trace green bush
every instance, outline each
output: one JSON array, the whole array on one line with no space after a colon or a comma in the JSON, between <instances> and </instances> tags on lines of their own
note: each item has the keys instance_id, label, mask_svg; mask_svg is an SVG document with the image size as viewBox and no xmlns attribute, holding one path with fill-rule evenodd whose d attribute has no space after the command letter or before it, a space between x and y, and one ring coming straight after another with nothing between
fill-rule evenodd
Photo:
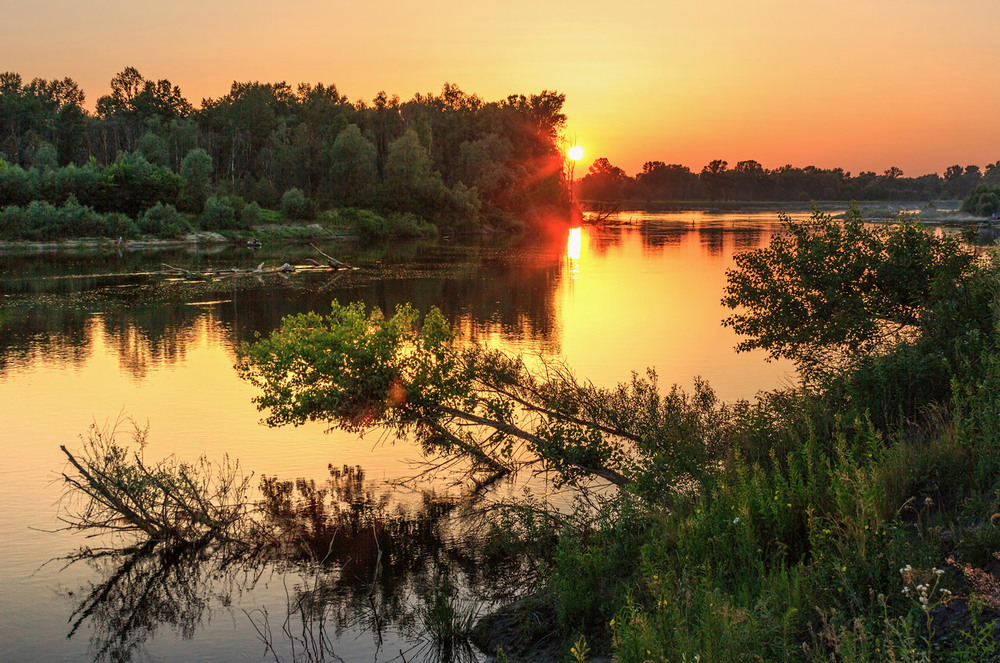
<instances>
[{"instance_id":1,"label":"green bush","mask_svg":"<svg viewBox=\"0 0 1000 663\"><path fill-rule=\"evenodd\" d=\"M138 226L141 233L158 236L177 236L189 231L190 227L185 217L179 213L173 205L165 205L158 203L142 214L138 220Z\"/></svg>"},{"instance_id":2,"label":"green bush","mask_svg":"<svg viewBox=\"0 0 1000 663\"><path fill-rule=\"evenodd\" d=\"M232 230L240 227L240 223L238 223L235 209L231 203L223 197L211 196L206 200L201 217L201 227L207 230Z\"/></svg>"},{"instance_id":3,"label":"green bush","mask_svg":"<svg viewBox=\"0 0 1000 663\"><path fill-rule=\"evenodd\" d=\"M115 238L119 237L128 238L134 238L140 235L140 231L137 222L123 214L114 212L106 215L107 225L109 231L108 236Z\"/></svg>"},{"instance_id":4,"label":"green bush","mask_svg":"<svg viewBox=\"0 0 1000 663\"><path fill-rule=\"evenodd\" d=\"M91 208L81 204L72 196L60 207L44 201L34 201L26 206L7 206L0 213L0 238L46 241L86 237L100 237L135 236L137 229L135 225L127 216L119 214L106 215L96 212Z\"/></svg>"},{"instance_id":5,"label":"green bush","mask_svg":"<svg viewBox=\"0 0 1000 663\"><path fill-rule=\"evenodd\" d=\"M280 205L280 209L285 218L292 220L305 220L313 218L312 208L309 201L303 192L297 188L293 188L286 191L282 196Z\"/></svg>"},{"instance_id":6,"label":"green bush","mask_svg":"<svg viewBox=\"0 0 1000 663\"><path fill-rule=\"evenodd\" d=\"M12 165L0 160L0 206L5 208L12 205L24 207L35 199L37 183L35 178L25 169L17 165Z\"/></svg>"},{"instance_id":7,"label":"green bush","mask_svg":"<svg viewBox=\"0 0 1000 663\"><path fill-rule=\"evenodd\" d=\"M125 153L120 155L116 161L105 169L103 179L102 199L96 208L106 212L117 211L136 217L157 203L176 204L179 200L184 180L168 168L152 164L139 153Z\"/></svg>"},{"instance_id":8,"label":"green bush","mask_svg":"<svg viewBox=\"0 0 1000 663\"><path fill-rule=\"evenodd\" d=\"M405 214L395 213L388 216L387 223L387 231L389 236L400 238L431 238L438 236L438 230L436 226L413 214Z\"/></svg>"},{"instance_id":9,"label":"green bush","mask_svg":"<svg viewBox=\"0 0 1000 663\"><path fill-rule=\"evenodd\" d=\"M962 203L961 209L967 213L974 214L981 216L989 216L1000 212L1000 185L990 184L979 184L972 190Z\"/></svg>"},{"instance_id":10,"label":"green bush","mask_svg":"<svg viewBox=\"0 0 1000 663\"><path fill-rule=\"evenodd\" d=\"M243 208L240 212L240 220L242 228L250 229L261 222L262 218L261 207L255 202L251 202L243 207Z\"/></svg>"}]
</instances>

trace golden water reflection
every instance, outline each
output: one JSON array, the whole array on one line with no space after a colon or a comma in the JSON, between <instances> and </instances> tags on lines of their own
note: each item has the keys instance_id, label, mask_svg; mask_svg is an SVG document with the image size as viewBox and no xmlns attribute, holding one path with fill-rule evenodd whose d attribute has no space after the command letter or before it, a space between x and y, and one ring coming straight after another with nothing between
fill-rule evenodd
<instances>
[{"instance_id":1,"label":"golden water reflection","mask_svg":"<svg viewBox=\"0 0 1000 663\"><path fill-rule=\"evenodd\" d=\"M571 279L578 279L580 271L580 264L582 241L582 228L578 227L569 230L569 235L567 245L568 273Z\"/></svg>"},{"instance_id":2,"label":"golden water reflection","mask_svg":"<svg viewBox=\"0 0 1000 663\"><path fill-rule=\"evenodd\" d=\"M795 376L788 362L766 362L763 353L734 354L737 336L719 323L730 312L720 303L728 269L734 265L734 254L763 245L777 226L770 223L748 223L745 216L696 215L688 212L681 221L672 221L669 214L664 222L601 228L589 226L570 230L566 249L568 277L557 286L555 296L561 354L578 375L608 386L630 378L630 372L656 368L665 387L674 382L690 387L695 376L706 378L724 400L753 397L756 392L790 384Z\"/></svg>"},{"instance_id":3,"label":"golden water reflection","mask_svg":"<svg viewBox=\"0 0 1000 663\"><path fill-rule=\"evenodd\" d=\"M372 481L412 475L420 452L405 442L387 443L376 430L363 437L325 429L320 424L272 429L260 425L252 387L238 379L233 368L236 344L273 329L283 315L303 310L324 310L333 298L390 310L399 302L413 302L422 310L438 305L464 338L521 355L563 358L578 376L605 387L630 378L630 372L656 367L664 390L674 381L690 387L696 374L708 380L723 399L747 398L793 380L788 364L766 362L761 354L734 355L735 336L718 323L727 313L719 301L734 253L764 244L776 226L772 220L689 215L601 229L590 227L575 229L555 242L506 248L438 246L406 256L397 265L381 256L351 281L316 285L296 279L274 283L229 285L227 291L182 293L165 286L96 287L86 292L31 292L13 308L7 299L0 327L0 413L5 425L0 447L5 459L0 469L0 576L6 584L4 599L14 607L0 623L0 640L34 646L16 634L32 630L35 644L64 642L65 607L46 587L74 580L48 570L36 574L39 564L81 543L66 534L55 534L62 443L71 448L92 420L101 423L124 412L151 426L147 457L236 457L245 471L287 478L324 478L330 464L363 465ZM25 650L10 652L12 659L62 657L61 652Z\"/></svg>"}]
</instances>

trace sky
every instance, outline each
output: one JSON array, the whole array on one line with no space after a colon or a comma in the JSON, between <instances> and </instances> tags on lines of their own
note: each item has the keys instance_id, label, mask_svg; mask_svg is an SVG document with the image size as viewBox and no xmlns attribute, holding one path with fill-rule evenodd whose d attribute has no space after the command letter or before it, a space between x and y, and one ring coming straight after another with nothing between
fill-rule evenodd
<instances>
[{"instance_id":1,"label":"sky","mask_svg":"<svg viewBox=\"0 0 1000 663\"><path fill-rule=\"evenodd\" d=\"M370 99L381 89L407 100L415 93L438 92L446 81L490 101L512 94L555 90L566 94L566 140L578 142L586 152L576 171L580 175L599 156L635 175L650 160L684 164L696 171L713 159L758 161L765 167L796 166L841 167L853 173L899 167L909 176L939 172L954 164L984 166L1000 159L1000 3L995 0L603 0L506 0L502 2L358 0L174 0L170 2L107 0L3 0L0 70L17 71L24 79L73 77L86 92L88 107L109 91L109 79L129 65L148 79L169 78L192 104L227 93L233 81L333 83L352 100Z\"/></svg>"}]
</instances>

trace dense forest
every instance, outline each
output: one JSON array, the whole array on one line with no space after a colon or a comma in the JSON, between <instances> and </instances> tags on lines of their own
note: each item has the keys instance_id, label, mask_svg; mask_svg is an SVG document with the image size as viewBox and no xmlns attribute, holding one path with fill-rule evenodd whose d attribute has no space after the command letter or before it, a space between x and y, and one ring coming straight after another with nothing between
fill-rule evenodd
<instances>
[{"instance_id":1,"label":"dense forest","mask_svg":"<svg viewBox=\"0 0 1000 663\"><path fill-rule=\"evenodd\" d=\"M0 73L0 239L46 240L90 236L178 236L194 230L225 231L251 230L262 221L316 221L366 237L433 234L439 227L451 230L536 227L555 210L565 216L571 202L560 142L566 120L563 94L549 91L488 102L446 82L439 94L418 94L406 102L382 92L370 101L349 101L334 85L234 82L228 94L195 107L169 79L150 80L129 66L111 79L109 93L97 99L92 113L85 106L85 95L73 79L24 81L18 73ZM754 160L741 161L731 170L725 160L714 160L697 173L682 165L650 160L634 178L601 157L577 183L579 198L592 201L672 201L965 200L966 211L986 216L1000 210L1000 161L986 167L953 165L943 173L906 178L899 168L853 175L841 169L784 166L770 171Z\"/></svg>"},{"instance_id":2,"label":"dense forest","mask_svg":"<svg viewBox=\"0 0 1000 663\"><path fill-rule=\"evenodd\" d=\"M370 223L394 218L455 228L519 224L537 220L545 209L567 208L568 199L558 138L566 119L562 111L565 95L549 91L488 102L446 83L440 94L418 94L407 102L381 92L370 102L351 102L332 85L236 82L224 97L203 100L196 109L169 80L149 80L129 66L110 80L110 93L97 99L95 113L87 112L83 90L72 79L23 81L18 73L0 73L0 237L43 238L100 234L133 236L138 233L169 234L194 229L224 230L251 227L266 209L279 209L285 219L312 219L325 210L355 210L347 218Z\"/></svg>"},{"instance_id":3,"label":"dense forest","mask_svg":"<svg viewBox=\"0 0 1000 663\"><path fill-rule=\"evenodd\" d=\"M768 170L755 160L740 161L732 169L725 160L714 160L697 172L684 165L648 160L633 178L604 158L599 158L591 165L587 174L578 183L579 196L584 200L605 201L760 201L780 202L793 201L903 201L963 200L978 186L997 187L1000 183L1000 161L987 165L984 171L977 165L950 165L941 176L935 173L906 178L900 168L893 167L880 174L868 171L853 175L841 168L825 169L809 166L803 168L788 165Z\"/></svg>"}]
</instances>

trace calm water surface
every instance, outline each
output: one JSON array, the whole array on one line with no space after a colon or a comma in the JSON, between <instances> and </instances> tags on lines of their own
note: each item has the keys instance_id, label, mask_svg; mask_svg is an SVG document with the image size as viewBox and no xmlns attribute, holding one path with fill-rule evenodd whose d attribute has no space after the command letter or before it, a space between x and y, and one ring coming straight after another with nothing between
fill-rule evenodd
<instances>
[{"instance_id":1,"label":"calm water surface","mask_svg":"<svg viewBox=\"0 0 1000 663\"><path fill-rule=\"evenodd\" d=\"M150 274L164 263L187 267L275 265L312 252L308 247L283 247L251 253L237 248L117 253L110 249L78 254L0 255L0 446L0 661L89 661L101 657L99 648L113 638L121 610L112 601L83 620L70 638L74 611L93 583L101 583L113 569L89 564L66 565L58 560L93 542L60 529L61 472L67 467L58 446L79 447L79 436L95 421L101 426L125 414L150 425L146 458L234 458L257 477L328 479L328 466L361 465L372 485L410 475L419 453L405 443L387 444L375 433L362 437L325 432L320 425L275 429L260 425L252 387L236 378L234 346L275 328L283 315L308 310L326 311L330 301L361 301L387 311L406 301L423 310L437 305L468 340L490 344L515 353L563 358L579 376L607 386L629 378L631 371L656 367L663 389L676 382L689 387L696 375L707 379L724 399L750 398L759 390L789 385L795 380L787 363L766 363L760 354L734 355L735 336L718 323L726 314L719 301L735 253L764 245L778 226L775 214L687 214L622 214L622 225L600 230L586 227L548 241L500 245L469 240L374 247L324 246L325 251L361 268L355 272L238 279L212 284L190 284ZM281 632L288 596L316 580L276 568L242 569L254 582L207 564L181 579L193 590L175 603L164 601L146 623L137 624L124 651L136 660L273 660L259 634L265 609L281 660L303 659L301 646ZM397 660L421 657L419 625L384 625L374 633L363 617L350 614L355 597L341 598L344 615L329 632L329 647L344 660ZM404 586L396 598L403 602L417 600L414 587Z\"/></svg>"}]
</instances>

